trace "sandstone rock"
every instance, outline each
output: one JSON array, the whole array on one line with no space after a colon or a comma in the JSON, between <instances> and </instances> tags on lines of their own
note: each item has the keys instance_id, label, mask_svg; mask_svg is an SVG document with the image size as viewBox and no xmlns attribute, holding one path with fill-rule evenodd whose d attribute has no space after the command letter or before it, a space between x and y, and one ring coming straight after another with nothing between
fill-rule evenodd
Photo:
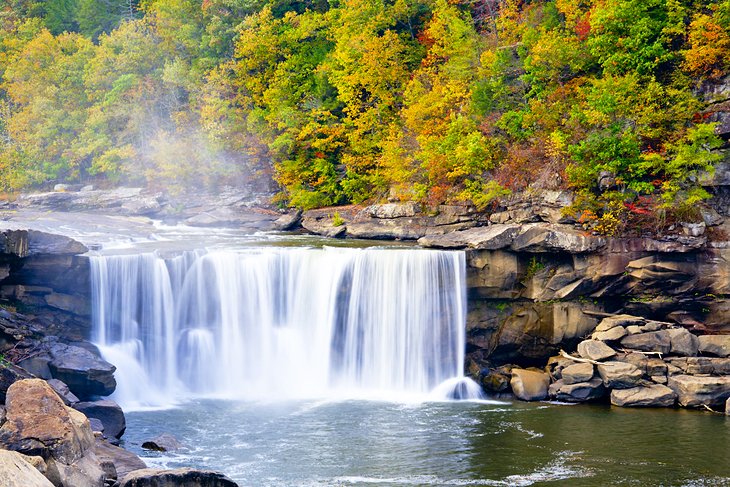
<instances>
[{"instance_id":1,"label":"sandstone rock","mask_svg":"<svg viewBox=\"0 0 730 487\"><path fill-rule=\"evenodd\" d=\"M0 253L5 254L14 255L18 257L25 257L29 254L28 243L28 233L24 230L5 230L0 233Z\"/></svg>"},{"instance_id":2,"label":"sandstone rock","mask_svg":"<svg viewBox=\"0 0 730 487\"><path fill-rule=\"evenodd\" d=\"M641 387L636 387L625 389L616 389L611 392L611 404L623 407L670 407L674 406L677 397L674 391L668 387L658 384Z\"/></svg>"},{"instance_id":3,"label":"sandstone rock","mask_svg":"<svg viewBox=\"0 0 730 487\"><path fill-rule=\"evenodd\" d=\"M672 366L681 370L681 373L691 375L730 375L730 358L702 357L690 357L686 358L670 358L669 362Z\"/></svg>"},{"instance_id":4,"label":"sandstone rock","mask_svg":"<svg viewBox=\"0 0 730 487\"><path fill-rule=\"evenodd\" d=\"M223 475L212 471L196 470L187 468L172 470L151 469L147 468L134 471L126 475L120 482L120 487L177 487L181 486L190 487L237 487L237 484Z\"/></svg>"},{"instance_id":5,"label":"sandstone rock","mask_svg":"<svg viewBox=\"0 0 730 487\"><path fill-rule=\"evenodd\" d=\"M507 225L497 224L484 227L478 227L456 232L449 233L438 236L425 236L418 240L419 245L428 247L447 248L468 248L484 250L496 250L509 247L520 229L520 225Z\"/></svg>"},{"instance_id":6,"label":"sandstone rock","mask_svg":"<svg viewBox=\"0 0 730 487\"><path fill-rule=\"evenodd\" d=\"M698 337L699 346L698 347L700 352L715 355L721 357L730 357L730 335L706 335Z\"/></svg>"},{"instance_id":7,"label":"sandstone rock","mask_svg":"<svg viewBox=\"0 0 730 487\"><path fill-rule=\"evenodd\" d=\"M53 377L64 382L75 395L82 400L90 399L94 396L107 396L114 392L116 385L113 373L117 368L83 348L57 343L52 346L50 351L52 358L49 367Z\"/></svg>"},{"instance_id":8,"label":"sandstone rock","mask_svg":"<svg viewBox=\"0 0 730 487\"><path fill-rule=\"evenodd\" d=\"M659 376L650 376L651 381L652 381L657 384L663 385L667 385L668 379L666 375L661 375Z\"/></svg>"},{"instance_id":9,"label":"sandstone rock","mask_svg":"<svg viewBox=\"0 0 730 487\"><path fill-rule=\"evenodd\" d=\"M88 301L83 297L76 295L72 295L60 293L51 293L43 297L47 305L61 310L70 312L82 316L87 316L90 314L90 310L88 306Z\"/></svg>"},{"instance_id":10,"label":"sandstone rock","mask_svg":"<svg viewBox=\"0 0 730 487\"><path fill-rule=\"evenodd\" d=\"M0 404L4 403L8 389L12 384L23 379L33 378L30 374L23 369L8 362L0 362Z\"/></svg>"},{"instance_id":11,"label":"sandstone rock","mask_svg":"<svg viewBox=\"0 0 730 487\"><path fill-rule=\"evenodd\" d=\"M149 196L145 197L140 197L133 200L127 201L122 204L121 207L124 214L132 216L138 216L153 215L161 211L162 208L157 198L153 196Z\"/></svg>"},{"instance_id":12,"label":"sandstone rock","mask_svg":"<svg viewBox=\"0 0 730 487\"><path fill-rule=\"evenodd\" d=\"M146 441L141 445L143 449L166 452L164 451L175 451L184 447L173 435L167 433L163 433L150 440Z\"/></svg>"},{"instance_id":13,"label":"sandstone rock","mask_svg":"<svg viewBox=\"0 0 730 487\"><path fill-rule=\"evenodd\" d=\"M677 393L679 405L686 407L699 407L705 405L712 407L718 407L724 404L730 395L730 376L718 377L690 376L691 375L677 375L669 377L668 386Z\"/></svg>"},{"instance_id":14,"label":"sandstone rock","mask_svg":"<svg viewBox=\"0 0 730 487\"><path fill-rule=\"evenodd\" d=\"M671 342L669 333L666 330L651 332L632 335L626 337L621 340L621 345L627 348L649 352L658 352L664 354L668 354L671 349Z\"/></svg>"},{"instance_id":15,"label":"sandstone rock","mask_svg":"<svg viewBox=\"0 0 730 487\"><path fill-rule=\"evenodd\" d=\"M730 399L729 397L726 401L725 408L725 414L726 416L730 416Z\"/></svg>"},{"instance_id":16,"label":"sandstone rock","mask_svg":"<svg viewBox=\"0 0 730 487\"><path fill-rule=\"evenodd\" d=\"M479 382L484 389L489 392L504 392L508 390L510 385L511 374L509 368L502 367L495 369L486 368L479 372Z\"/></svg>"},{"instance_id":17,"label":"sandstone rock","mask_svg":"<svg viewBox=\"0 0 730 487\"><path fill-rule=\"evenodd\" d=\"M28 461L26 456L13 451L0 450L0 482L3 487L53 487L52 483Z\"/></svg>"},{"instance_id":18,"label":"sandstone rock","mask_svg":"<svg viewBox=\"0 0 730 487\"><path fill-rule=\"evenodd\" d=\"M560 401L571 402L585 402L599 399L603 397L606 391L602 380L596 377L586 382L571 384L566 384L561 380L550 385L549 391L550 396Z\"/></svg>"},{"instance_id":19,"label":"sandstone rock","mask_svg":"<svg viewBox=\"0 0 730 487\"><path fill-rule=\"evenodd\" d=\"M668 323L661 322L657 321L649 320L643 325L641 327L642 332L651 332L658 331L668 326Z\"/></svg>"},{"instance_id":20,"label":"sandstone rock","mask_svg":"<svg viewBox=\"0 0 730 487\"><path fill-rule=\"evenodd\" d=\"M627 335L626 329L622 326L616 326L607 331L595 332L591 335L593 340L606 341L617 341Z\"/></svg>"},{"instance_id":21,"label":"sandstone rock","mask_svg":"<svg viewBox=\"0 0 730 487\"><path fill-rule=\"evenodd\" d=\"M393 203L370 205L362 211L373 218L384 219L391 219L416 216L420 211L419 205L414 202L408 202L404 203Z\"/></svg>"},{"instance_id":22,"label":"sandstone rock","mask_svg":"<svg viewBox=\"0 0 730 487\"><path fill-rule=\"evenodd\" d=\"M589 381L594 376L594 366L589 363L577 363L567 367L562 370L562 379L565 384L572 384Z\"/></svg>"},{"instance_id":23,"label":"sandstone rock","mask_svg":"<svg viewBox=\"0 0 730 487\"><path fill-rule=\"evenodd\" d=\"M611 361L602 363L597 366L598 372L602 379L605 386L612 389L623 389L635 387L642 378L642 371L632 364L618 361Z\"/></svg>"},{"instance_id":24,"label":"sandstone rock","mask_svg":"<svg viewBox=\"0 0 730 487\"><path fill-rule=\"evenodd\" d=\"M512 376L510 385L515 396L524 401L532 401L545 399L548 395L549 376L545 373L522 369L515 369L512 369Z\"/></svg>"},{"instance_id":25,"label":"sandstone rock","mask_svg":"<svg viewBox=\"0 0 730 487\"><path fill-rule=\"evenodd\" d=\"M49 382L48 383L68 407L72 405L79 402L78 397L73 394L65 383L57 379L50 379L46 381Z\"/></svg>"},{"instance_id":26,"label":"sandstone rock","mask_svg":"<svg viewBox=\"0 0 730 487\"><path fill-rule=\"evenodd\" d=\"M625 314L621 314L604 318L595 329L596 332L604 332L618 326L625 327L633 325L643 325L646 321L644 318Z\"/></svg>"},{"instance_id":27,"label":"sandstone rock","mask_svg":"<svg viewBox=\"0 0 730 487\"><path fill-rule=\"evenodd\" d=\"M47 254L60 255L76 255L88 252L88 248L79 242L66 236L53 234L32 230L27 230L28 240L28 255L35 255Z\"/></svg>"},{"instance_id":28,"label":"sandstone rock","mask_svg":"<svg viewBox=\"0 0 730 487\"><path fill-rule=\"evenodd\" d=\"M73 407L84 414L88 418L95 418L101 421L104 428L104 432L107 437L119 438L123 435L126 428L126 423L124 414L120 406L116 402L107 399L90 402L77 402Z\"/></svg>"},{"instance_id":29,"label":"sandstone rock","mask_svg":"<svg viewBox=\"0 0 730 487\"><path fill-rule=\"evenodd\" d=\"M534 224L536 225L523 225L511 246L512 250L522 252L567 252L577 254L596 251L606 245L605 239L598 237L586 236L582 233L577 231L570 226L566 225Z\"/></svg>"},{"instance_id":30,"label":"sandstone rock","mask_svg":"<svg viewBox=\"0 0 730 487\"><path fill-rule=\"evenodd\" d=\"M593 340L585 340L578 344L577 350L581 357L597 361L603 360L615 356L616 352L610 347L601 341Z\"/></svg>"},{"instance_id":31,"label":"sandstone rock","mask_svg":"<svg viewBox=\"0 0 730 487\"><path fill-rule=\"evenodd\" d=\"M647 356L641 353L635 352L630 353L617 355L614 360L631 364L638 368L642 373L646 373L647 368L648 360Z\"/></svg>"},{"instance_id":32,"label":"sandstone rock","mask_svg":"<svg viewBox=\"0 0 730 487\"><path fill-rule=\"evenodd\" d=\"M626 330L629 335L634 335L642 333L641 327L637 325L631 325L626 327Z\"/></svg>"},{"instance_id":33,"label":"sandstone rock","mask_svg":"<svg viewBox=\"0 0 730 487\"><path fill-rule=\"evenodd\" d=\"M102 485L104 475L93 452L94 438L88 421L83 414L66 406L48 384L40 379L27 379L14 383L7 392L7 420L0 429L0 444L5 448L29 455L38 455L46 459L48 470L46 475L54 484L66 487L97 487Z\"/></svg>"},{"instance_id":34,"label":"sandstone rock","mask_svg":"<svg viewBox=\"0 0 730 487\"><path fill-rule=\"evenodd\" d=\"M696 356L698 351L699 342L697 337L684 328L667 329L670 337L670 351L672 355L691 356Z\"/></svg>"},{"instance_id":35,"label":"sandstone rock","mask_svg":"<svg viewBox=\"0 0 730 487\"><path fill-rule=\"evenodd\" d=\"M656 358L648 358L646 361L645 367L644 369L646 374L653 377L656 376L666 376L668 371L667 363L660 359Z\"/></svg>"},{"instance_id":36,"label":"sandstone rock","mask_svg":"<svg viewBox=\"0 0 730 487\"><path fill-rule=\"evenodd\" d=\"M332 218L317 218L307 217L306 213L301 222L302 227L311 232L320 235L332 238L343 237L346 231L346 225L341 225L335 226L332 222Z\"/></svg>"},{"instance_id":37,"label":"sandstone rock","mask_svg":"<svg viewBox=\"0 0 730 487\"><path fill-rule=\"evenodd\" d=\"M546 367L546 371L552 377L557 380L562 378L562 371L566 368L576 364L574 361L559 355L549 357Z\"/></svg>"},{"instance_id":38,"label":"sandstone rock","mask_svg":"<svg viewBox=\"0 0 730 487\"><path fill-rule=\"evenodd\" d=\"M292 230L300 225L301 219L302 214L300 210L295 210L284 214L274 221L273 225L275 230L285 231Z\"/></svg>"},{"instance_id":39,"label":"sandstone rock","mask_svg":"<svg viewBox=\"0 0 730 487\"><path fill-rule=\"evenodd\" d=\"M95 445L95 454L100 462L111 462L114 466L115 471L117 476L115 478L121 479L131 472L134 471L147 468L146 464L138 456L131 452L122 448L113 445L103 439L97 438Z\"/></svg>"}]
</instances>

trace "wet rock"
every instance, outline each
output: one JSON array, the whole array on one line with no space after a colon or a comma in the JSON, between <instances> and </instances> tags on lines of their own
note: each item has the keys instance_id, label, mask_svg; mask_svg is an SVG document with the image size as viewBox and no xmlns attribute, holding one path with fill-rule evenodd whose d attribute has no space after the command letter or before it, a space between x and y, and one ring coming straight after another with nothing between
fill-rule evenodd
<instances>
[{"instance_id":1,"label":"wet rock","mask_svg":"<svg viewBox=\"0 0 730 487\"><path fill-rule=\"evenodd\" d=\"M28 233L24 230L5 230L0 233L0 253L4 254L13 255L19 257L25 257L29 254L28 245Z\"/></svg>"},{"instance_id":2,"label":"wet rock","mask_svg":"<svg viewBox=\"0 0 730 487\"><path fill-rule=\"evenodd\" d=\"M238 487L237 484L222 474L210 471L198 470L186 468L173 470L169 470L151 469L148 468L134 471L126 475L120 482L120 487L177 487L181 486L190 487Z\"/></svg>"},{"instance_id":3,"label":"wet rock","mask_svg":"<svg viewBox=\"0 0 730 487\"><path fill-rule=\"evenodd\" d=\"M517 398L526 401L534 401L544 399L548 397L548 393L549 377L546 373L523 369L516 368L512 370L512 377L510 383L513 392Z\"/></svg>"},{"instance_id":4,"label":"wet rock","mask_svg":"<svg viewBox=\"0 0 730 487\"><path fill-rule=\"evenodd\" d=\"M184 447L173 435L167 433L163 433L150 440L146 441L141 445L143 449L166 452L164 451L175 451Z\"/></svg>"},{"instance_id":5,"label":"wet rock","mask_svg":"<svg viewBox=\"0 0 730 487\"><path fill-rule=\"evenodd\" d=\"M127 450L111 444L103 439L97 438L95 444L95 452L96 456L100 462L109 462L113 464L117 476L115 478L121 479L131 472L138 470L147 468L146 464L135 454Z\"/></svg>"},{"instance_id":6,"label":"wet rock","mask_svg":"<svg viewBox=\"0 0 730 487\"><path fill-rule=\"evenodd\" d=\"M26 456L13 451L0 450L0 480L3 487L53 487L52 483L28 461Z\"/></svg>"},{"instance_id":7,"label":"wet rock","mask_svg":"<svg viewBox=\"0 0 730 487\"><path fill-rule=\"evenodd\" d=\"M601 379L597 377L589 381L572 384L566 384L561 380L550 385L549 390L549 395L557 400L567 402L585 402L599 399L605 396L606 390Z\"/></svg>"},{"instance_id":8,"label":"wet rock","mask_svg":"<svg viewBox=\"0 0 730 487\"><path fill-rule=\"evenodd\" d=\"M596 361L604 360L611 357L615 356L616 352L610 347L601 341L593 340L585 340L578 344L577 350L581 357Z\"/></svg>"},{"instance_id":9,"label":"wet rock","mask_svg":"<svg viewBox=\"0 0 730 487\"><path fill-rule=\"evenodd\" d=\"M642 371L632 364L618 361L609 361L597 365L598 372L602 379L605 386L612 389L622 389L635 387L640 381L643 375Z\"/></svg>"},{"instance_id":10,"label":"wet rock","mask_svg":"<svg viewBox=\"0 0 730 487\"><path fill-rule=\"evenodd\" d=\"M292 230L296 228L300 225L301 221L302 212L299 210L295 210L284 214L275 220L273 224L275 230L286 231Z\"/></svg>"},{"instance_id":11,"label":"wet rock","mask_svg":"<svg viewBox=\"0 0 730 487\"><path fill-rule=\"evenodd\" d=\"M699 342L697 337L684 328L667 329L670 337L670 353L674 355L687 356L696 356L698 351Z\"/></svg>"},{"instance_id":12,"label":"wet rock","mask_svg":"<svg viewBox=\"0 0 730 487\"><path fill-rule=\"evenodd\" d=\"M6 393L11 385L19 380L31 378L33 377L23 369L8 362L0 361L0 404L4 403L6 398Z\"/></svg>"},{"instance_id":13,"label":"wet rock","mask_svg":"<svg viewBox=\"0 0 730 487\"><path fill-rule=\"evenodd\" d=\"M67 487L97 487L103 483L104 473L99 467L93 452L94 438L88 421L83 414L66 406L48 384L40 379L27 379L14 383L7 392L7 420L0 429L0 444L4 448L29 455L38 455L46 459L48 470L46 475L53 483Z\"/></svg>"},{"instance_id":14,"label":"wet rock","mask_svg":"<svg viewBox=\"0 0 730 487\"><path fill-rule=\"evenodd\" d=\"M649 352L658 352L664 354L668 354L671 349L671 342L669 333L665 330L650 332L627 336L620 341L621 345L627 348Z\"/></svg>"},{"instance_id":15,"label":"wet rock","mask_svg":"<svg viewBox=\"0 0 730 487\"><path fill-rule=\"evenodd\" d=\"M510 386L510 381L511 377L510 372L510 368L501 367L496 369L489 369L487 368L480 371L479 378L479 382L486 392L504 392L508 390Z\"/></svg>"},{"instance_id":16,"label":"wet rock","mask_svg":"<svg viewBox=\"0 0 730 487\"><path fill-rule=\"evenodd\" d=\"M688 407L699 407L706 405L713 407L718 407L725 404L725 402L730 396L730 376L716 377L681 375L670 376L668 382L668 386L675 391L678 397L678 401L681 406Z\"/></svg>"},{"instance_id":17,"label":"wet rock","mask_svg":"<svg viewBox=\"0 0 730 487\"><path fill-rule=\"evenodd\" d=\"M86 316L90 315L89 303L86 298L79 296L53 292L44 296L44 299L47 305L58 309L82 316Z\"/></svg>"},{"instance_id":18,"label":"wet rock","mask_svg":"<svg viewBox=\"0 0 730 487\"><path fill-rule=\"evenodd\" d=\"M59 396L68 407L74 404L79 402L79 399L72 393L67 385L63 382L57 379L48 379L47 382Z\"/></svg>"},{"instance_id":19,"label":"wet rock","mask_svg":"<svg viewBox=\"0 0 730 487\"><path fill-rule=\"evenodd\" d=\"M126 423L124 414L120 406L116 402L107 399L90 402L77 402L73 407L84 414L87 418L96 418L103 424L104 432L107 437L120 439L126 428Z\"/></svg>"},{"instance_id":20,"label":"wet rock","mask_svg":"<svg viewBox=\"0 0 730 487\"><path fill-rule=\"evenodd\" d=\"M721 357L726 357L730 356L730 335L706 335L698 337L698 348L700 352Z\"/></svg>"},{"instance_id":21,"label":"wet rock","mask_svg":"<svg viewBox=\"0 0 730 487\"><path fill-rule=\"evenodd\" d=\"M594 366L589 363L577 363L567 367L562 370L562 379L565 384L572 384L589 381L594 376Z\"/></svg>"},{"instance_id":22,"label":"wet rock","mask_svg":"<svg viewBox=\"0 0 730 487\"><path fill-rule=\"evenodd\" d=\"M78 255L88 252L88 248L79 242L66 236L53 234L32 230L28 230L28 255L35 255L49 254L56 255Z\"/></svg>"},{"instance_id":23,"label":"wet rock","mask_svg":"<svg viewBox=\"0 0 730 487\"><path fill-rule=\"evenodd\" d=\"M48 364L53 378L63 381L76 396L82 400L86 400L98 396L107 396L114 392L116 385L113 373L117 368L87 350L79 347L56 343L51 346L50 352L52 359Z\"/></svg>"},{"instance_id":24,"label":"wet rock","mask_svg":"<svg viewBox=\"0 0 730 487\"><path fill-rule=\"evenodd\" d=\"M671 388L659 384L647 386L636 387L625 389L616 389L611 392L610 398L613 405L624 407L673 407L676 401L677 395Z\"/></svg>"}]
</instances>

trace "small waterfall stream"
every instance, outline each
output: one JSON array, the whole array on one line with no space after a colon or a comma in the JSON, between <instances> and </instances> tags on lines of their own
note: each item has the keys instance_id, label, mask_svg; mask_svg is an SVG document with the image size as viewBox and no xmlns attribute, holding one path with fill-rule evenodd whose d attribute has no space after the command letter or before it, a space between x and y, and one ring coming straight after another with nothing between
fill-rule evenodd
<instances>
[{"instance_id":1,"label":"small waterfall stream","mask_svg":"<svg viewBox=\"0 0 730 487\"><path fill-rule=\"evenodd\" d=\"M187 252L167 260L155 254L96 256L91 257L94 339L107 359L118 367L118 389L114 397L126 408L166 405L185 397L195 396L258 399L341 396L391 398L410 394L425 395L442 384L439 395L461 398L466 390L462 378L465 316L465 258L462 252L444 252L418 249L286 248L265 247L231 251Z\"/></svg>"}]
</instances>

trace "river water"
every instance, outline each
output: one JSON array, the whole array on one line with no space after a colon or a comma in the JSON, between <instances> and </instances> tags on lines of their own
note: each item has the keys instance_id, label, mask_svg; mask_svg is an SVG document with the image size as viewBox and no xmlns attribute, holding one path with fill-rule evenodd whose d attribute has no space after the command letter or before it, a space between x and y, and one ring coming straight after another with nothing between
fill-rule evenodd
<instances>
[{"instance_id":1,"label":"river water","mask_svg":"<svg viewBox=\"0 0 730 487\"><path fill-rule=\"evenodd\" d=\"M312 401L240 402L204 400L194 401L174 409L128 413L124 445L142 456L149 465L164 467L195 466L223 471L242 486L529 486L730 486L730 418L694 411L629 409L604 406L511 402L446 402L402 403L367 401ZM141 442L163 432L175 434L187 448L175 454L142 451Z\"/></svg>"}]
</instances>

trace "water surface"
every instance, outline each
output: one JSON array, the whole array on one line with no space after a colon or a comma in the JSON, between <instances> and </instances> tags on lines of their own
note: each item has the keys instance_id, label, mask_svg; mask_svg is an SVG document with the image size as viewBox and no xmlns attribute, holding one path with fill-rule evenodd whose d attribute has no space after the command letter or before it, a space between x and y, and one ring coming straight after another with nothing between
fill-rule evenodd
<instances>
[{"instance_id":1,"label":"water surface","mask_svg":"<svg viewBox=\"0 0 730 487\"><path fill-rule=\"evenodd\" d=\"M460 485L507 486L551 485L596 486L730 486L730 419L696 411L624 409L606 406L512 403L445 402L412 404L364 401L237 402L201 399L174 409L128 413L125 446L143 456L148 465L166 467L195 466L223 471L242 486L437 486ZM177 454L146 452L139 447L143 441L165 431L174 434L188 447Z\"/></svg>"}]
</instances>

